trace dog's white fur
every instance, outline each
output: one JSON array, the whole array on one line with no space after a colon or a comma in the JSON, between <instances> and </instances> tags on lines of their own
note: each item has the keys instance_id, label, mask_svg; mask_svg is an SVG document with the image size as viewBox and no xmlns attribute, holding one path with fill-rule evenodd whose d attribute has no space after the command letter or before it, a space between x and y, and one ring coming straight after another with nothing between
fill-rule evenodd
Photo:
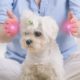
<instances>
[{"instance_id":1,"label":"dog's white fur","mask_svg":"<svg viewBox=\"0 0 80 80\"><path fill-rule=\"evenodd\" d=\"M30 13L24 13L24 14L21 19L21 43L23 48L27 49L27 56L22 69L22 74L20 75L20 79L18 80L65 80L64 77L63 59L63 58L59 50L58 46L56 42L56 38L58 33L58 27L56 23L52 18L48 17L43 17L37 16L33 13L29 12ZM27 39L28 40L30 40L33 42L30 45L26 44ZM40 35L38 33L39 31Z\"/></svg>"}]
</instances>

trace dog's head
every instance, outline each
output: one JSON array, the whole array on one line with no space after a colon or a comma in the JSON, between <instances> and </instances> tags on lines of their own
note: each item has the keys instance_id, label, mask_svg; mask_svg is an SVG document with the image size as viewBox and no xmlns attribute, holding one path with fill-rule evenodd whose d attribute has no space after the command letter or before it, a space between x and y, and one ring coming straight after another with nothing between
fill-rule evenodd
<instances>
[{"instance_id":1,"label":"dog's head","mask_svg":"<svg viewBox=\"0 0 80 80\"><path fill-rule=\"evenodd\" d=\"M27 12L21 19L21 37L22 35L21 39L22 47L27 49L28 50L32 53L37 53L43 51L45 49L46 49L47 46L49 46L49 44L53 44L52 41L54 41L56 39L58 31L58 27L56 23L52 18L48 17L44 17L36 16L35 14L31 13L28 14Z\"/></svg>"}]
</instances>

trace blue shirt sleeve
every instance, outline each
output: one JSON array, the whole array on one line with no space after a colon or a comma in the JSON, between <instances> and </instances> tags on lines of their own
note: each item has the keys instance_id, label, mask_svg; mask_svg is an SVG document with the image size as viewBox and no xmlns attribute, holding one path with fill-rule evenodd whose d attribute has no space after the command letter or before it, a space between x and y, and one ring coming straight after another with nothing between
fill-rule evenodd
<instances>
[{"instance_id":1,"label":"blue shirt sleeve","mask_svg":"<svg viewBox=\"0 0 80 80\"><path fill-rule=\"evenodd\" d=\"M74 15L80 20L80 0L69 0L69 8L72 12L73 10Z\"/></svg>"},{"instance_id":2,"label":"blue shirt sleeve","mask_svg":"<svg viewBox=\"0 0 80 80\"><path fill-rule=\"evenodd\" d=\"M16 0L15 2L17 3L15 3L14 2L14 0L2 0L0 3L0 23L4 23L7 18L7 12L8 10L12 10L17 17L20 18L20 17L23 12L23 11L28 10L29 10L29 7L28 0ZM15 4L16 5L13 5L13 3ZM14 7L14 8L13 9L13 7Z\"/></svg>"},{"instance_id":3,"label":"blue shirt sleeve","mask_svg":"<svg viewBox=\"0 0 80 80\"><path fill-rule=\"evenodd\" d=\"M7 15L7 10L12 10L12 4L13 0L1 0L0 3L0 23L4 23L5 19L6 21Z\"/></svg>"}]
</instances>

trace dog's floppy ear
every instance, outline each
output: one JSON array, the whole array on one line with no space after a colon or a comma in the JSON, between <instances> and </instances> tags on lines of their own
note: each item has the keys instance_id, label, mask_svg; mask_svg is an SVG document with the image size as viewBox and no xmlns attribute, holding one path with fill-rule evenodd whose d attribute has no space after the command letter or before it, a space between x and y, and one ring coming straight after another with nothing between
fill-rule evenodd
<instances>
[{"instance_id":1,"label":"dog's floppy ear","mask_svg":"<svg viewBox=\"0 0 80 80\"><path fill-rule=\"evenodd\" d=\"M57 36L58 32L58 26L56 22L55 23L55 19L54 21L51 17L47 16L45 17L43 17L42 20L43 29L46 34L52 39L55 40Z\"/></svg>"}]
</instances>

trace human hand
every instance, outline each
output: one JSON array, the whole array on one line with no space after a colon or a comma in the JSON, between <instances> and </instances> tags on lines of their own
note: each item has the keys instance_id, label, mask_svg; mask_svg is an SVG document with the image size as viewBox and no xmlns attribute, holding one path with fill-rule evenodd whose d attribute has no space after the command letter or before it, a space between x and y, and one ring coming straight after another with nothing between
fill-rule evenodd
<instances>
[{"instance_id":1,"label":"human hand","mask_svg":"<svg viewBox=\"0 0 80 80\"><path fill-rule=\"evenodd\" d=\"M68 20L71 26L70 28L70 32L73 36L78 37L80 36L80 22L72 12L70 11L68 14Z\"/></svg>"},{"instance_id":2,"label":"human hand","mask_svg":"<svg viewBox=\"0 0 80 80\"><path fill-rule=\"evenodd\" d=\"M14 37L19 31L19 25L18 21L16 17L12 12L13 11L9 11L7 12L8 18L5 23L4 25L4 29L6 33L9 37Z\"/></svg>"},{"instance_id":3,"label":"human hand","mask_svg":"<svg viewBox=\"0 0 80 80\"><path fill-rule=\"evenodd\" d=\"M11 31L10 33L11 29L10 31L8 24L9 26L10 22L16 22L18 20L16 18L11 11L9 11L7 12L8 18L5 23L0 23L0 43L6 43L12 41L13 37L14 36L10 36L10 35ZM9 31L10 32L8 32L8 31ZM8 34L9 33L9 36Z\"/></svg>"}]
</instances>

